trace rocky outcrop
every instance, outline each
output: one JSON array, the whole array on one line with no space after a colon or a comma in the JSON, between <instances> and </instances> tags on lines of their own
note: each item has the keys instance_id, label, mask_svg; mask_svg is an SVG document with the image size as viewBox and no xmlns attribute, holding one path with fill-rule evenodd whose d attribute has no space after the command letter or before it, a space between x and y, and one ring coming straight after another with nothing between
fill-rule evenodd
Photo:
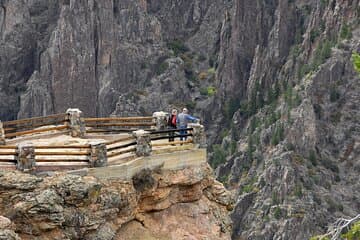
<instances>
[{"instance_id":1,"label":"rocky outcrop","mask_svg":"<svg viewBox=\"0 0 360 240\"><path fill-rule=\"evenodd\" d=\"M230 34L231 38L224 38L224 44L247 50L234 51L224 54L223 67L241 71L245 65L239 61L248 62L245 74L228 72L220 77L230 79L223 82L242 86L240 92L236 94L242 101L232 118L232 129L222 142L222 146L228 154L227 162L217 169L218 175L239 196L232 216L234 223L233 239L307 239L316 233L324 232L328 224L341 216L354 216L358 214L359 185L356 177L359 173L359 126L356 119L360 114L355 105L359 104L359 75L354 70L351 60L352 53L360 51L359 39L358 14L356 10L359 5L358 1L347 2L341 1L268 1L269 6L263 9L261 4L250 1L239 1L236 7L233 21L249 22L250 28L257 29L257 22L266 19L267 28L256 31L247 30L250 41L242 35ZM236 32L242 32L245 26L241 26ZM267 16L269 9L273 9L273 14ZM241 76L237 83L235 76ZM236 146L233 150L228 146Z\"/></svg>"},{"instance_id":2,"label":"rocky outcrop","mask_svg":"<svg viewBox=\"0 0 360 240\"><path fill-rule=\"evenodd\" d=\"M29 1L19 0L0 0L0 116L2 120L61 112L70 107L78 107L87 115L106 116L110 114L119 116L148 115L156 111L186 106L206 124L209 144L219 143L209 160L215 167L221 163L217 170L218 176L239 197L233 214L234 226L233 239L288 239L290 235L302 240L323 230L330 221L339 216L350 216L358 212L359 187L357 179L359 168L359 128L358 124L359 78L352 68L351 52L359 52L359 0L272 0L264 1L242 0L176 0L172 1L158 0L88 0ZM136 221L126 227L146 232L150 239L154 236ZM210 200L212 195L205 194Z\"/></svg>"},{"instance_id":3,"label":"rocky outcrop","mask_svg":"<svg viewBox=\"0 0 360 240\"><path fill-rule=\"evenodd\" d=\"M230 193L226 191L222 185L213 179L211 170L206 164L200 167L166 172L145 170L134 176L132 181L126 182L114 179L106 181L89 176L79 176L62 173L56 173L52 176L42 177L14 172L0 172L0 196L1 204L0 213L4 216L0 219L0 239L108 239L140 239L146 233L150 239L190 239L201 239L205 236L209 239L230 239L231 229L231 222L227 212L232 208L233 200ZM1 238L3 236L9 236L9 238Z\"/></svg>"}]
</instances>

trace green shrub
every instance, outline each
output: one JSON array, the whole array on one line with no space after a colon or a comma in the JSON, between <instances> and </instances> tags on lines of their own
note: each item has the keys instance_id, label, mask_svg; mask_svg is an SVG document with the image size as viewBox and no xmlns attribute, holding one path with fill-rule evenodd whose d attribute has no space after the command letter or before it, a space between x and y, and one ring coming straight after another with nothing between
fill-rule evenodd
<instances>
[{"instance_id":1,"label":"green shrub","mask_svg":"<svg viewBox=\"0 0 360 240\"><path fill-rule=\"evenodd\" d=\"M282 215L281 208L277 206L276 208L275 206L274 212L274 216L276 219L280 219Z\"/></svg>"},{"instance_id":2,"label":"green shrub","mask_svg":"<svg viewBox=\"0 0 360 240\"><path fill-rule=\"evenodd\" d=\"M279 124L278 126L277 124L272 134L271 140L271 144L274 146L275 146L281 142L284 138L284 129L283 124Z\"/></svg>"},{"instance_id":3,"label":"green shrub","mask_svg":"<svg viewBox=\"0 0 360 240\"><path fill-rule=\"evenodd\" d=\"M215 95L216 91L216 88L212 86L208 86L210 87L207 87L207 94L208 96L212 96Z\"/></svg>"},{"instance_id":4,"label":"green shrub","mask_svg":"<svg viewBox=\"0 0 360 240\"><path fill-rule=\"evenodd\" d=\"M253 159L253 153L256 149L254 145L252 136L251 133L248 137L248 144L247 151L248 159L251 160Z\"/></svg>"},{"instance_id":5,"label":"green shrub","mask_svg":"<svg viewBox=\"0 0 360 240\"><path fill-rule=\"evenodd\" d=\"M215 95L216 93L216 88L212 86L211 86L204 88L200 88L200 94L204 96L208 96L210 97Z\"/></svg>"},{"instance_id":6,"label":"green shrub","mask_svg":"<svg viewBox=\"0 0 360 240\"><path fill-rule=\"evenodd\" d=\"M359 53L355 53L355 51L352 55L352 61L355 69L360 75L360 55Z\"/></svg>"},{"instance_id":7,"label":"green shrub","mask_svg":"<svg viewBox=\"0 0 360 240\"><path fill-rule=\"evenodd\" d=\"M298 196L296 197L301 198L303 196L302 185L298 183L299 184L296 184L294 191L295 196Z\"/></svg>"},{"instance_id":8,"label":"green shrub","mask_svg":"<svg viewBox=\"0 0 360 240\"><path fill-rule=\"evenodd\" d=\"M290 50L290 54L293 58L297 58L300 54L302 50L300 45L295 45L293 46L292 46Z\"/></svg>"},{"instance_id":9,"label":"green shrub","mask_svg":"<svg viewBox=\"0 0 360 240\"><path fill-rule=\"evenodd\" d=\"M249 129L249 134L251 134L255 131L258 126L259 128L260 122L256 116L253 116L251 119Z\"/></svg>"},{"instance_id":10,"label":"green shrub","mask_svg":"<svg viewBox=\"0 0 360 240\"><path fill-rule=\"evenodd\" d=\"M322 158L321 161L322 165L326 168L330 170L335 173L339 173L339 169L337 165L330 160L328 159Z\"/></svg>"},{"instance_id":11,"label":"green shrub","mask_svg":"<svg viewBox=\"0 0 360 240\"><path fill-rule=\"evenodd\" d=\"M315 237L311 237L310 240L330 240L330 238L325 236L313 236Z\"/></svg>"},{"instance_id":12,"label":"green shrub","mask_svg":"<svg viewBox=\"0 0 360 240\"><path fill-rule=\"evenodd\" d=\"M187 101L185 105L187 109L188 108L191 112L192 111L194 110L196 106L196 102L194 101L189 100L188 103Z\"/></svg>"},{"instance_id":13,"label":"green shrub","mask_svg":"<svg viewBox=\"0 0 360 240\"><path fill-rule=\"evenodd\" d=\"M310 41L313 42L314 42L317 37L320 36L320 32L319 29L312 29L310 33Z\"/></svg>"},{"instance_id":14,"label":"green shrub","mask_svg":"<svg viewBox=\"0 0 360 240\"><path fill-rule=\"evenodd\" d=\"M352 34L350 26L348 24L344 23L341 28L340 33L340 38L343 39L348 39L352 38Z\"/></svg>"},{"instance_id":15,"label":"green shrub","mask_svg":"<svg viewBox=\"0 0 360 240\"><path fill-rule=\"evenodd\" d=\"M201 54L198 56L198 60L201 62L205 61L207 59L205 55Z\"/></svg>"},{"instance_id":16,"label":"green shrub","mask_svg":"<svg viewBox=\"0 0 360 240\"><path fill-rule=\"evenodd\" d=\"M216 71L215 68L210 68L207 70L208 74L213 75L214 75Z\"/></svg>"},{"instance_id":17,"label":"green shrub","mask_svg":"<svg viewBox=\"0 0 360 240\"><path fill-rule=\"evenodd\" d=\"M238 109L240 105L240 102L238 98L232 98L227 102L225 103L224 112L225 118L229 121L231 120L234 114Z\"/></svg>"},{"instance_id":18,"label":"green shrub","mask_svg":"<svg viewBox=\"0 0 360 240\"><path fill-rule=\"evenodd\" d=\"M330 0L321 0L320 3L321 8L323 8L327 6L329 1Z\"/></svg>"},{"instance_id":19,"label":"green shrub","mask_svg":"<svg viewBox=\"0 0 360 240\"><path fill-rule=\"evenodd\" d=\"M199 89L201 95L206 96L207 96L207 88L204 87Z\"/></svg>"},{"instance_id":20,"label":"green shrub","mask_svg":"<svg viewBox=\"0 0 360 240\"><path fill-rule=\"evenodd\" d=\"M173 50L174 54L177 56L182 53L184 53L188 51L189 51L188 47L185 46L184 42L180 41L182 40L177 39L175 40L174 40L168 43L167 45L169 49Z\"/></svg>"},{"instance_id":21,"label":"green shrub","mask_svg":"<svg viewBox=\"0 0 360 240\"><path fill-rule=\"evenodd\" d=\"M342 234L342 238L344 239L351 240L359 240L360 238L360 221L358 221L354 223L351 227L346 233Z\"/></svg>"},{"instance_id":22,"label":"green shrub","mask_svg":"<svg viewBox=\"0 0 360 240\"><path fill-rule=\"evenodd\" d=\"M291 84L289 84L284 94L285 101L289 107L291 109L293 105L293 86L292 88Z\"/></svg>"},{"instance_id":23,"label":"green shrub","mask_svg":"<svg viewBox=\"0 0 360 240\"><path fill-rule=\"evenodd\" d=\"M340 94L334 85L330 87L330 102L337 102L335 101L339 100L340 96Z\"/></svg>"},{"instance_id":24,"label":"green shrub","mask_svg":"<svg viewBox=\"0 0 360 240\"><path fill-rule=\"evenodd\" d=\"M272 205L276 205L280 203L278 196L279 195L275 192L272 192Z\"/></svg>"},{"instance_id":25,"label":"green shrub","mask_svg":"<svg viewBox=\"0 0 360 240\"><path fill-rule=\"evenodd\" d=\"M309 159L313 166L317 166L317 161L316 154L314 150L310 150L309 153L308 159Z\"/></svg>"},{"instance_id":26,"label":"green shrub","mask_svg":"<svg viewBox=\"0 0 360 240\"><path fill-rule=\"evenodd\" d=\"M296 93L294 101L294 107L298 107L301 103L302 101L301 97L299 93Z\"/></svg>"},{"instance_id":27,"label":"green shrub","mask_svg":"<svg viewBox=\"0 0 360 240\"><path fill-rule=\"evenodd\" d=\"M166 61L163 61L163 62L159 64L156 70L156 74L159 75L163 74L167 69L168 69L169 65Z\"/></svg>"},{"instance_id":28,"label":"green shrub","mask_svg":"<svg viewBox=\"0 0 360 240\"><path fill-rule=\"evenodd\" d=\"M213 156L212 156L210 164L214 169L221 164L225 163L226 161L226 153L222 147L222 146L218 144L214 144L216 145L213 145Z\"/></svg>"},{"instance_id":29,"label":"green shrub","mask_svg":"<svg viewBox=\"0 0 360 240\"><path fill-rule=\"evenodd\" d=\"M334 45L336 45L332 42L327 40L324 42L320 42L318 47L317 48L314 53L314 60L313 58L311 69L314 71L316 71L320 65L324 63L327 59L331 57L331 50Z\"/></svg>"},{"instance_id":30,"label":"green shrub","mask_svg":"<svg viewBox=\"0 0 360 240\"><path fill-rule=\"evenodd\" d=\"M219 180L219 181L225 185L228 183L229 179L229 175L224 175L220 177Z\"/></svg>"},{"instance_id":31,"label":"green shrub","mask_svg":"<svg viewBox=\"0 0 360 240\"><path fill-rule=\"evenodd\" d=\"M302 79L305 76L312 71L312 70L309 64L303 64L305 65L301 65L298 70L297 75L298 79Z\"/></svg>"}]
</instances>

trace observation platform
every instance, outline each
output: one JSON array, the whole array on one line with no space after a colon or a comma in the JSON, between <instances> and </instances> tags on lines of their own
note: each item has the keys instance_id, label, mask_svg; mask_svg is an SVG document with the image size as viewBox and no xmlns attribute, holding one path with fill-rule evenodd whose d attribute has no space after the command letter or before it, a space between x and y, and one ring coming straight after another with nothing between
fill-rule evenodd
<instances>
[{"instance_id":1,"label":"observation platform","mask_svg":"<svg viewBox=\"0 0 360 240\"><path fill-rule=\"evenodd\" d=\"M105 178L118 178L129 179L140 170L148 168L152 169L161 167L165 169L176 170L186 167L206 163L206 140L203 126L199 124L189 124L185 141L180 141L179 129L166 129L168 113L158 112L151 116L135 117L83 118L80 109L69 109L67 113L5 122L0 122L0 170L17 170L34 173L46 171L76 171L80 169L86 169L90 175Z\"/></svg>"}]
</instances>

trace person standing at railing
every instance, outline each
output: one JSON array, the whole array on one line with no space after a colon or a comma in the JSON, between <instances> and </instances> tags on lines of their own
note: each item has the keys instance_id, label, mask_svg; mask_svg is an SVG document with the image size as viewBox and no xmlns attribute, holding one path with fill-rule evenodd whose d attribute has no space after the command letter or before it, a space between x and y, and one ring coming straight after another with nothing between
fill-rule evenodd
<instances>
[{"instance_id":1,"label":"person standing at railing","mask_svg":"<svg viewBox=\"0 0 360 240\"><path fill-rule=\"evenodd\" d=\"M185 140L186 142L187 136L187 131L186 131L188 123L191 122L199 122L200 120L194 117L189 114L188 113L188 109L184 107L182 113L179 114L177 118L177 126L179 127L180 131L180 141L181 141Z\"/></svg>"},{"instance_id":2,"label":"person standing at railing","mask_svg":"<svg viewBox=\"0 0 360 240\"><path fill-rule=\"evenodd\" d=\"M171 129L176 129L177 127L177 110L175 109L173 109L171 114L168 120L168 128ZM174 140L174 132L169 132L169 142L173 142Z\"/></svg>"}]
</instances>

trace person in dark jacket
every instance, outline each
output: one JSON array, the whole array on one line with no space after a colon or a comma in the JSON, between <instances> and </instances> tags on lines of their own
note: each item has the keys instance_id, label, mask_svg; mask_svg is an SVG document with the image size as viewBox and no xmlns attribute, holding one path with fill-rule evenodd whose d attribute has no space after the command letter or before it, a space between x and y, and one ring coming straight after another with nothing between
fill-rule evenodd
<instances>
[{"instance_id":1,"label":"person in dark jacket","mask_svg":"<svg viewBox=\"0 0 360 240\"><path fill-rule=\"evenodd\" d=\"M178 127L180 128L180 141L181 141L185 140L186 142L187 137L185 136L183 136L187 134L187 132L185 129L187 128L187 124L190 122L199 122L200 120L188 114L188 109L186 108L184 108L182 112L178 115L177 120Z\"/></svg>"},{"instance_id":2,"label":"person in dark jacket","mask_svg":"<svg viewBox=\"0 0 360 240\"><path fill-rule=\"evenodd\" d=\"M168 129L176 129L177 127L177 110L175 109L173 109L171 114L168 120ZM174 140L174 132L169 132L169 142L173 142Z\"/></svg>"}]
</instances>

